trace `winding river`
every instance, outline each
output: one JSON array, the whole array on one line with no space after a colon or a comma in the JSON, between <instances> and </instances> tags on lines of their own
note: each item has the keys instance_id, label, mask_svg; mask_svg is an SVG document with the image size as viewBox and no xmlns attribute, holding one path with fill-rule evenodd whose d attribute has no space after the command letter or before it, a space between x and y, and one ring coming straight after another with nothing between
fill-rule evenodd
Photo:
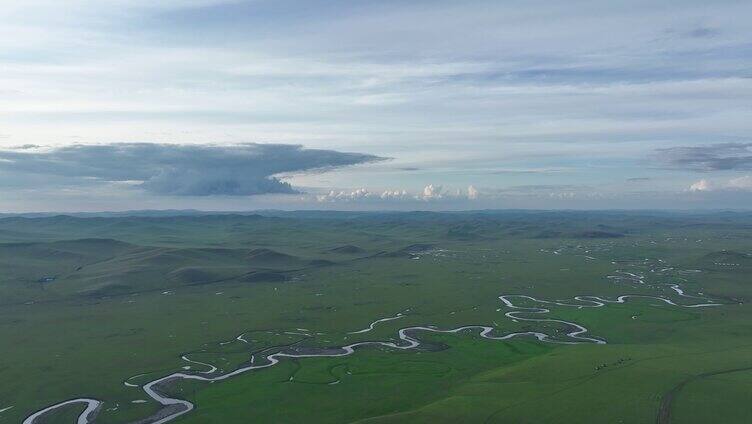
<instances>
[{"instance_id":1,"label":"winding river","mask_svg":"<svg viewBox=\"0 0 752 424\"><path fill-rule=\"evenodd\" d=\"M307 348L305 352L294 352L281 350L267 355L260 361L253 357L248 365L224 374L214 375L218 369L213 365L193 360L184 355L180 358L186 362L207 367L207 370L193 373L185 372L176 372L153 380L143 385L142 389L150 398L163 406L157 413L138 422L138 424L164 424L190 412L194 408L194 404L186 400L171 397L160 392L160 387L181 380L190 380L206 382L219 382L250 371L272 367L285 358L341 357L353 354L357 349L370 346L378 346L401 350L415 349L422 344L415 334L420 332L443 333L456 333L467 330L477 331L480 337L492 340L506 340L518 337L532 337L542 342L562 344L578 344L585 343L606 344L605 340L599 338L585 336L589 329L579 324L559 319L538 317L552 312L545 305L582 308L597 308L612 304L624 303L629 299L653 299L676 307L691 308L713 307L724 305L701 297L686 295L679 285L671 285L670 288L682 297L701 300L701 303L679 304L667 298L647 295L622 295L613 300L593 295L575 296L572 301L544 300L526 295L502 295L497 298L510 310L504 314L507 318L517 321L540 322L562 324L569 329L564 335L551 336L545 333L532 331L497 334L495 327L479 325L470 325L449 329L439 329L433 326L413 326L401 328L398 332L399 341L365 341L334 348ZM48 407L34 413L24 420L22 424L35 424L38 418L49 412L72 404L81 403L86 404L86 408L78 417L77 424L88 424L93 422L103 402L95 399L80 398L68 400ZM400 313L394 316L377 319L366 328L347 334L362 334L370 331L380 323L402 318L406 315ZM513 299L523 299L541 306L520 306L514 303ZM247 333L242 333L234 340L249 343L242 337ZM129 387L138 386L128 382L129 378L125 383Z\"/></svg>"},{"instance_id":2,"label":"winding river","mask_svg":"<svg viewBox=\"0 0 752 424\"><path fill-rule=\"evenodd\" d=\"M77 419L77 424L87 424L93 421L103 402L95 399L81 398L64 401L36 412L28 417L23 422L23 424L34 424L39 417L51 411L68 405L82 403L87 406Z\"/></svg>"}]
</instances>

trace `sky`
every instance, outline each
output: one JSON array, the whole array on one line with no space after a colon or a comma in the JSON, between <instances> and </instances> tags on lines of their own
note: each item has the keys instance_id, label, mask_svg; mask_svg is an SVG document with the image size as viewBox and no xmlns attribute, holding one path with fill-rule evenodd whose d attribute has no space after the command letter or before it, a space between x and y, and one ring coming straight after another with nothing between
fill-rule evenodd
<instances>
[{"instance_id":1,"label":"sky","mask_svg":"<svg viewBox=\"0 0 752 424\"><path fill-rule=\"evenodd\" d=\"M248 210L261 209L436 210L507 208L560 209L752 209L752 1L593 1L251 0L8 0L0 7L0 212L57 211L61 212L153 209Z\"/></svg>"}]
</instances>

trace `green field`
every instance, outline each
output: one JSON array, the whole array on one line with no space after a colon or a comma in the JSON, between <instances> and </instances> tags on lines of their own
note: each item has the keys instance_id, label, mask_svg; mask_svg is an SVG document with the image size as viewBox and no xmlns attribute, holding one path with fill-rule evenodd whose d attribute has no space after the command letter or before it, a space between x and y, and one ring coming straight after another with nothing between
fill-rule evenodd
<instances>
[{"instance_id":1,"label":"green field","mask_svg":"<svg viewBox=\"0 0 752 424\"><path fill-rule=\"evenodd\" d=\"M640 212L460 212L456 213L268 213L261 215L223 215L0 218L0 380L0 423L18 423L37 410L77 397L101 400L94 423L156 422L167 411L141 388L145 383L178 372L203 376L215 382L177 379L156 387L166 397L190 401L196 408L170 422L179 423L647 423L752 422L752 282L752 215L728 213L683 214ZM410 326L433 326L442 331L470 325L493 327L492 338L521 331L546 334L548 342L524 335L499 341L480 337L478 328L449 333L424 331L411 333L421 344L409 350L380 345L362 346L346 357L281 357L279 363L221 380L215 378L253 364L262 365L272 353L336 353L343 346L368 340L404 345L397 331ZM41 416L35 423L75 422L85 405L73 404ZM606 345L572 337L569 322L588 328L581 336L605 340ZM500 295L525 295L533 298L513 298L514 308L502 302ZM614 302L621 295L645 296ZM593 308L596 298L612 301ZM708 302L718 306L686 307Z\"/></svg>"}]
</instances>

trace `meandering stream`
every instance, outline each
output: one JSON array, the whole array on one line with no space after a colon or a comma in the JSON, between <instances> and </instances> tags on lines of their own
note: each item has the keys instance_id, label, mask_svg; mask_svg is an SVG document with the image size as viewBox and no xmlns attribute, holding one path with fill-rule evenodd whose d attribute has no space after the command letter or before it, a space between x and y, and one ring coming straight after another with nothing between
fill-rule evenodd
<instances>
[{"instance_id":1,"label":"meandering stream","mask_svg":"<svg viewBox=\"0 0 752 424\"><path fill-rule=\"evenodd\" d=\"M218 382L250 371L272 367L285 358L340 357L353 354L357 349L370 346L378 346L401 350L415 349L422 344L415 334L422 332L443 333L456 333L468 330L477 330L480 337L493 340L506 340L517 337L532 337L543 342L566 344L593 343L605 345L606 341L600 338L584 336L589 330L580 324L559 319L539 317L552 312L545 305L582 308L597 308L612 304L624 303L629 299L643 298L657 300L676 307L691 308L713 307L723 305L704 298L685 294L679 285L671 285L670 288L682 297L702 300L703 303L679 304L665 297L642 295L622 295L613 300L598 296L589 295L575 296L572 301L544 300L526 295L502 295L497 297L507 308L512 309L503 315L514 321L543 322L562 324L569 329L564 335L552 336L546 333L533 331L498 334L495 327L480 325L468 325L450 329L440 329L433 326L409 326L398 330L398 341L368 341L358 342L335 348L308 348L303 352L293 352L281 350L262 357L260 361L253 357L248 365L223 374L213 375L218 371L214 365L193 360L184 355L180 358L186 362L207 367L207 370L198 372L176 372L156 379L144 384L142 388L146 395L163 406L156 414L139 421L138 424L164 424L191 411L194 407L193 403L183 399L173 398L159 391L160 386L180 380L191 380L207 382ZM81 398L65 401L48 407L34 413L24 420L22 424L35 424L38 418L51 411L71 404L82 403L86 404L86 408L78 417L77 424L88 424L93 422L103 402L95 399ZM401 313L394 316L377 319L365 328L347 334L359 334L371 331L380 323L399 319L406 316ZM520 306L514 303L512 299L523 299L542 306ZM242 337L247 333L242 333L234 340L249 343ZM130 387L138 386L126 380L126 384Z\"/></svg>"}]
</instances>

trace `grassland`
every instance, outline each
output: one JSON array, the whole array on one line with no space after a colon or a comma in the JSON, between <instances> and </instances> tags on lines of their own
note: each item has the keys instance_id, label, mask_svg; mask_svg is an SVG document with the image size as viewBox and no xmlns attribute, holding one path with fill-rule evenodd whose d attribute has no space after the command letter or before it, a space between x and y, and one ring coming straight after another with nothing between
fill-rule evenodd
<instances>
[{"instance_id":1,"label":"grassland","mask_svg":"<svg viewBox=\"0 0 752 424\"><path fill-rule=\"evenodd\" d=\"M519 306L550 308L545 316L579 324L609 344L564 345L520 337L502 341L483 339L473 329L453 334L420 334L421 347L409 350L367 346L346 357L289 358L272 367L247 372L218 383L178 381L163 388L170 396L191 401L197 408L173 421L179 423L311 422L315 423L472 422L528 423L595 422L749 422L752 416L748 401L752 361L752 289L748 277L752 268L752 216L741 214L583 213L488 212L447 214L282 213L167 217L11 217L0 219L0 339L2 343L0 410L0 423L16 423L43 407L73 398L89 397L103 401L96 423L136 423L161 409L139 386L173 372L200 373L208 367L182 360L180 356L215 366L217 376L247 365L251 356L284 349L333 348L369 339L397 343L399 328L426 325L447 329L468 325L490 325L498 333L537 331L566 342L567 324L511 320L498 295L516 294L569 302L583 294L611 299L624 294L662 297L683 305L699 302L679 295L671 286L677 283L688 294L725 304L709 308L686 308L643 297L598 308L578 308L520 300ZM74 422L84 406L71 405L45 416L40 422ZM375 324L372 331L352 335L377 320L400 313L401 318Z\"/></svg>"}]
</instances>

